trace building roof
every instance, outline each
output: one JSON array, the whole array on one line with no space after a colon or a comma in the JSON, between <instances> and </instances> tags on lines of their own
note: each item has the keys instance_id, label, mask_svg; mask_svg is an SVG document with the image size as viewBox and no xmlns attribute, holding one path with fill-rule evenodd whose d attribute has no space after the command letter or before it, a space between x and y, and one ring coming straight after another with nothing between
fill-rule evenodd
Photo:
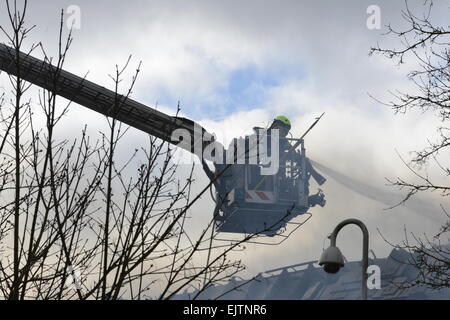
<instances>
[{"instance_id":1,"label":"building roof","mask_svg":"<svg viewBox=\"0 0 450 320\"><path fill-rule=\"evenodd\" d=\"M336 274L327 274L317 264L317 260L266 271L257 276L256 280L251 281L233 278L226 284L213 286L204 291L197 299L214 299L247 300L298 300L302 299L317 300L341 300L361 299L361 278L362 264L358 261L347 262L345 266ZM418 271L408 263L411 257L407 251L395 248L387 258L379 258L370 259L369 265L377 265L381 272L381 288L368 290L368 299L450 299L450 288L439 290L435 290L418 286L407 288L400 286L402 282L415 279ZM176 299L188 299L194 295L193 293L185 292Z\"/></svg>"}]
</instances>

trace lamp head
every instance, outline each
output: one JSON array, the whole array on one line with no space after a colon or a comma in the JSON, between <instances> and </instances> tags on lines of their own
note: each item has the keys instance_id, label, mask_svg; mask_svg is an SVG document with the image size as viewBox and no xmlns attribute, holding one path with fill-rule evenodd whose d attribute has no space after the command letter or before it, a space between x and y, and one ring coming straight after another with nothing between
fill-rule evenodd
<instances>
[{"instance_id":1,"label":"lamp head","mask_svg":"<svg viewBox=\"0 0 450 320\"><path fill-rule=\"evenodd\" d=\"M323 267L325 272L333 274L337 273L340 269L340 268L344 267L344 258L341 252L338 248L334 246L330 246L324 251L323 252L319 260L319 265Z\"/></svg>"}]
</instances>

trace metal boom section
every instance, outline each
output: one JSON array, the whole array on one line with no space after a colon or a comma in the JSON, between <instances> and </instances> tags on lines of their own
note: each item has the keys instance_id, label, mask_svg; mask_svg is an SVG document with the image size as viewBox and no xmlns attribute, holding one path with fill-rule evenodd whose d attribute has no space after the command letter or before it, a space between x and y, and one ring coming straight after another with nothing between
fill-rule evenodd
<instances>
[{"instance_id":1,"label":"metal boom section","mask_svg":"<svg viewBox=\"0 0 450 320\"><path fill-rule=\"evenodd\" d=\"M172 141L172 132L177 129L185 129L191 134L191 147L180 144L186 151L193 152L193 144L202 143L202 149L213 140L212 135L191 120L179 117L173 117L112 91L64 70L58 69L51 64L19 51L18 60L15 49L0 43L0 69L11 75L17 76L31 83L76 103L109 117L112 117L135 128L173 144L177 145L180 141ZM199 127L205 138L200 141L194 133L194 125ZM115 109L117 105L121 106Z\"/></svg>"}]
</instances>

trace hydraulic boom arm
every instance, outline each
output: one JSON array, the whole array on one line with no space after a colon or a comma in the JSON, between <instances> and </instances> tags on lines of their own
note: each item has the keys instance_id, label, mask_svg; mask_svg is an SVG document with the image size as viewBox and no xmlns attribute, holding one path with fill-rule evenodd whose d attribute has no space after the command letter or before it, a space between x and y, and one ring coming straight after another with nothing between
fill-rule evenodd
<instances>
[{"instance_id":1,"label":"hydraulic boom arm","mask_svg":"<svg viewBox=\"0 0 450 320\"><path fill-rule=\"evenodd\" d=\"M180 144L180 146L189 152L193 152L195 144L201 143L201 150L213 140L213 136L208 133L199 125L188 119L170 116L124 96L118 95L112 91L64 70L59 70L51 64L38 59L24 53L20 52L17 59L15 49L0 43L0 69L13 76L17 76L31 83L54 93L76 103L107 116L112 117L135 128L178 146L179 141L172 141L172 133L177 129L185 129L191 136L191 146ZM204 137L194 134L195 125L199 128ZM115 108L118 104L121 108Z\"/></svg>"}]
</instances>

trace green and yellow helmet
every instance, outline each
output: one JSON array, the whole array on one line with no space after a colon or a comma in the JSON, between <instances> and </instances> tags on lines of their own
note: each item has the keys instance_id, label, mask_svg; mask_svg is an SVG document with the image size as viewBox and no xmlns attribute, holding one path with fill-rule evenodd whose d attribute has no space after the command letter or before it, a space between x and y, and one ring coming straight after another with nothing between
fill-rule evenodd
<instances>
[{"instance_id":1,"label":"green and yellow helmet","mask_svg":"<svg viewBox=\"0 0 450 320\"><path fill-rule=\"evenodd\" d=\"M291 126L291 123L289 119L285 116L281 115L279 116L277 116L274 120L274 124L280 124L289 128L290 130Z\"/></svg>"}]
</instances>

